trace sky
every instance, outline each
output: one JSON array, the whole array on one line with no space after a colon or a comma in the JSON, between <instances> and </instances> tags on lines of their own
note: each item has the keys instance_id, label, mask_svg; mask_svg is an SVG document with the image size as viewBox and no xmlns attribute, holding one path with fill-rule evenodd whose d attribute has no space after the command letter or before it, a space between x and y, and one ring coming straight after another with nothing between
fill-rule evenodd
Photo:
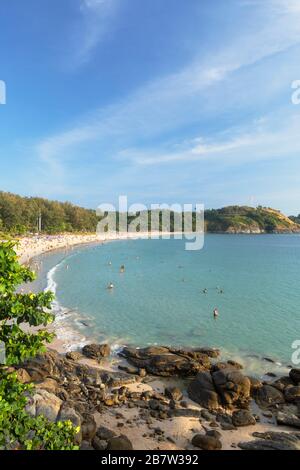
<instances>
[{"instance_id":1,"label":"sky","mask_svg":"<svg viewBox=\"0 0 300 470\"><path fill-rule=\"evenodd\" d=\"M0 80L6 85L6 105L0 104L0 189L28 196L40 196L75 203L92 209L103 203L117 204L119 195L127 195L129 203L158 204L204 204L206 208L217 208L232 204L275 207L288 214L300 214L300 104L294 104L292 83L300 79L300 0L0 0Z\"/></svg>"}]
</instances>

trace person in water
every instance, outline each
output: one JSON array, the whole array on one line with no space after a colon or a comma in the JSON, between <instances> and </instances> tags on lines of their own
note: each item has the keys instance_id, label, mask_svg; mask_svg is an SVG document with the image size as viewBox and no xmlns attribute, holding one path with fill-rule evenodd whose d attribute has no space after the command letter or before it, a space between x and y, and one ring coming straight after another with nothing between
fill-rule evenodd
<instances>
[{"instance_id":1,"label":"person in water","mask_svg":"<svg viewBox=\"0 0 300 470\"><path fill-rule=\"evenodd\" d=\"M219 315L218 309L216 307L213 312L214 318L216 319Z\"/></svg>"}]
</instances>

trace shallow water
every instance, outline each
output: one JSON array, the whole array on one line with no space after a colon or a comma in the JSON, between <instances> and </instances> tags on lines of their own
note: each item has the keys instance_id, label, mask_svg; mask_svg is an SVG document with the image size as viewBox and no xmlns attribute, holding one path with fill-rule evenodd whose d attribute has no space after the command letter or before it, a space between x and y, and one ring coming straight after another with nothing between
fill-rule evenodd
<instances>
[{"instance_id":1,"label":"shallow water","mask_svg":"<svg viewBox=\"0 0 300 470\"><path fill-rule=\"evenodd\" d=\"M40 282L45 283L45 273L55 265L48 277L48 286L55 290L59 304L71 310L67 316L70 321L74 321L85 336L99 340L108 339L116 344L132 344L136 345L161 344L188 346L211 346L220 347L226 351L254 359L253 355L272 357L282 362L290 363L292 351L291 345L293 341L300 338L300 235L213 235L206 235L204 248L199 251L185 251L183 240L144 240L112 242L104 245L77 248L71 252L48 255L41 258L43 265ZM219 318L215 320L212 314L214 307L219 309ZM111 281L116 287L111 291L106 288ZM119 273L122 263L126 269L124 274Z\"/></svg>"}]
</instances>

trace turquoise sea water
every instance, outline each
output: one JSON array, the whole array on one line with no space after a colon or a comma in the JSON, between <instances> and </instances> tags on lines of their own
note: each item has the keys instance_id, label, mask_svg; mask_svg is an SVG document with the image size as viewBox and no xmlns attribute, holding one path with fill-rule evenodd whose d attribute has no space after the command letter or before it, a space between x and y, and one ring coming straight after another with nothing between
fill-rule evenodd
<instances>
[{"instance_id":1,"label":"turquoise sea water","mask_svg":"<svg viewBox=\"0 0 300 470\"><path fill-rule=\"evenodd\" d=\"M63 311L64 318L75 323L85 337L99 340L108 339L115 344L132 344L140 346L151 344L162 344L184 346L213 346L223 348L226 352L247 355L270 356L282 362L289 363L293 351L291 345L293 341L300 338L300 235L214 235L206 235L204 248L199 251L185 251L183 240L149 240L121 241L76 249L71 252L48 255L41 258L43 265L42 272L48 272L48 287L55 289L59 305L71 310ZM219 318L215 321L212 314L214 307L219 309ZM111 281L116 287L111 291L106 288ZM127 270L121 275L119 269L123 263Z\"/></svg>"}]
</instances>

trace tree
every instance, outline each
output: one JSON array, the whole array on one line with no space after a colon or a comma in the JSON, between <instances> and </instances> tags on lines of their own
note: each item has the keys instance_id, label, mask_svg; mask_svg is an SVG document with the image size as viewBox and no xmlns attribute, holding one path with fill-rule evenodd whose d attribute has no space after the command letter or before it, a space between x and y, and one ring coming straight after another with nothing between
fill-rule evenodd
<instances>
[{"instance_id":1,"label":"tree","mask_svg":"<svg viewBox=\"0 0 300 470\"><path fill-rule=\"evenodd\" d=\"M15 242L0 243L0 342L5 345L6 364L0 367L0 449L72 449L76 448L73 443L75 435L78 430L68 421L64 422L52 423L42 416L35 418L28 415L25 410L27 399L25 393L29 393L33 388L32 384L26 385L19 382L16 373L11 373L6 365L14 365L33 357L38 353L45 351L45 342L51 342L54 335L41 328L35 332L26 331L24 327L33 327L46 326L53 321L54 317L50 312L53 294L49 292L45 293L22 293L15 291L19 285L34 280L35 274L28 268L19 264L17 256L14 250Z\"/></svg>"}]
</instances>

